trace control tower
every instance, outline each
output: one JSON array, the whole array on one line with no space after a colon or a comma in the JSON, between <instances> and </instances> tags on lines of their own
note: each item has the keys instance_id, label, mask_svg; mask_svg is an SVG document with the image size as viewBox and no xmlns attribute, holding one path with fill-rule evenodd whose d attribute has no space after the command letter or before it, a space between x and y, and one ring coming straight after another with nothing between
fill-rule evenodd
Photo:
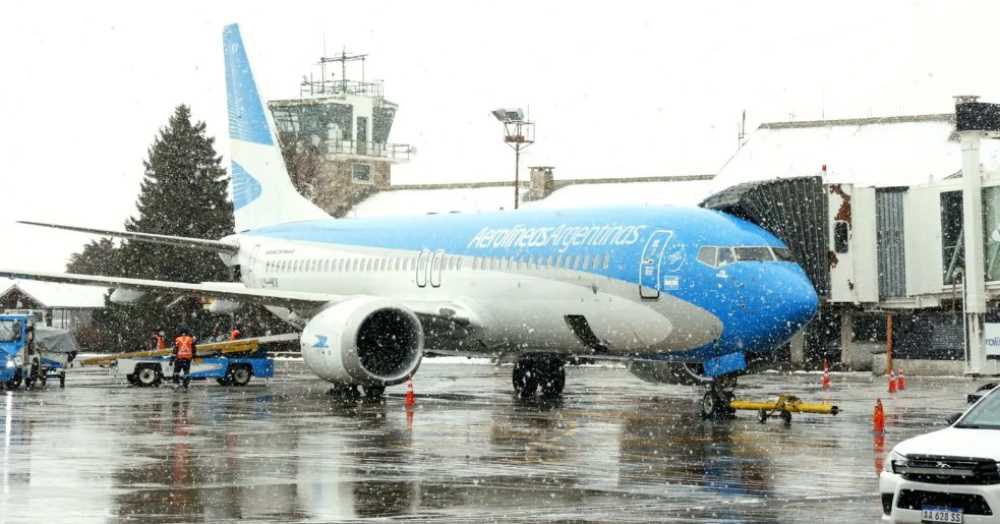
<instances>
[{"instance_id":1,"label":"control tower","mask_svg":"<svg viewBox=\"0 0 1000 524\"><path fill-rule=\"evenodd\" d=\"M339 55L319 58L319 79L310 74L301 81L299 98L269 101L268 105L272 113L285 161L294 184L299 191L333 216L342 216L358 201L379 190L389 188L391 181L391 165L408 161L416 151L411 145L389 143L389 136L398 105L384 98L382 81L366 81L364 73L365 54L352 54L342 51ZM349 67L354 70L360 66L360 80L348 79Z\"/></svg>"}]
</instances>

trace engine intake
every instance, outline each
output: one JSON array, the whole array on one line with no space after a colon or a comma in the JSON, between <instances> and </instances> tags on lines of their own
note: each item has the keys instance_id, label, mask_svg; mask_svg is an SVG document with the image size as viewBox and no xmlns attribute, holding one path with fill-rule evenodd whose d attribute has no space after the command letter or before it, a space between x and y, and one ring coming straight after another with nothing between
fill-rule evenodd
<instances>
[{"instance_id":1,"label":"engine intake","mask_svg":"<svg viewBox=\"0 0 1000 524\"><path fill-rule=\"evenodd\" d=\"M303 331L301 339L302 355L307 366L321 378L334 383L368 385L391 385L403 382L415 373L421 361L424 347L424 336L421 324L416 315L406 307L388 300L374 297L359 297L328 306L310 320Z\"/></svg>"}]
</instances>

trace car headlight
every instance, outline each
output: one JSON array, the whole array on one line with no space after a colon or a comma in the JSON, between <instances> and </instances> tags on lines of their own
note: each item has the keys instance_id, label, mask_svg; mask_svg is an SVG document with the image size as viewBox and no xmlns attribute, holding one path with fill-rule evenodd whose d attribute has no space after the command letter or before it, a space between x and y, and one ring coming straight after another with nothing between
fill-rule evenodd
<instances>
[{"instance_id":1,"label":"car headlight","mask_svg":"<svg viewBox=\"0 0 1000 524\"><path fill-rule=\"evenodd\" d=\"M890 472L899 474L898 468L908 466L908 457L894 450L892 450L889 455L888 459L885 463L884 470Z\"/></svg>"}]
</instances>

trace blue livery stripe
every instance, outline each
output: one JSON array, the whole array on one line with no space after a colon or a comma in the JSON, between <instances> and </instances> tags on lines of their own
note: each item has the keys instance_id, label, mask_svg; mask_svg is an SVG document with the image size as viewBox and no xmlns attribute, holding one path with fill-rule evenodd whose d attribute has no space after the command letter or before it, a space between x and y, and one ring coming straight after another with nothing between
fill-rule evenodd
<instances>
[{"instance_id":1,"label":"blue livery stripe","mask_svg":"<svg viewBox=\"0 0 1000 524\"><path fill-rule=\"evenodd\" d=\"M232 166L233 196L234 210L237 210L247 205L258 198L262 192L261 184L254 178L237 162L233 161Z\"/></svg>"},{"instance_id":2,"label":"blue livery stripe","mask_svg":"<svg viewBox=\"0 0 1000 524\"><path fill-rule=\"evenodd\" d=\"M224 35L225 66L230 138L265 145L274 145L264 110L251 70L237 24L233 24L225 27Z\"/></svg>"}]
</instances>

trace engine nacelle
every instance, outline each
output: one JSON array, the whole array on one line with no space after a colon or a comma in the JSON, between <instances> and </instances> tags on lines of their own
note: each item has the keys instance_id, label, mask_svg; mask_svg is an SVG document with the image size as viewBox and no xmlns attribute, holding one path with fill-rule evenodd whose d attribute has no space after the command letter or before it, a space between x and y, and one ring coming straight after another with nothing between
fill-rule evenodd
<instances>
[{"instance_id":1,"label":"engine nacelle","mask_svg":"<svg viewBox=\"0 0 1000 524\"><path fill-rule=\"evenodd\" d=\"M124 288L115 288L109 297L109 301L115 304L122 305L133 305L145 295L145 292Z\"/></svg>"},{"instance_id":2,"label":"engine nacelle","mask_svg":"<svg viewBox=\"0 0 1000 524\"><path fill-rule=\"evenodd\" d=\"M243 305L242 302L226 299L212 298L202 300L202 309L212 314L228 314L233 313L241 309Z\"/></svg>"},{"instance_id":3,"label":"engine nacelle","mask_svg":"<svg viewBox=\"0 0 1000 524\"><path fill-rule=\"evenodd\" d=\"M301 350L305 364L322 379L339 384L378 385L386 386L402 383L415 373L421 361L424 347L424 334L420 321L410 309L389 300L375 297L358 297L325 308L307 323L301 337Z\"/></svg>"}]
</instances>

